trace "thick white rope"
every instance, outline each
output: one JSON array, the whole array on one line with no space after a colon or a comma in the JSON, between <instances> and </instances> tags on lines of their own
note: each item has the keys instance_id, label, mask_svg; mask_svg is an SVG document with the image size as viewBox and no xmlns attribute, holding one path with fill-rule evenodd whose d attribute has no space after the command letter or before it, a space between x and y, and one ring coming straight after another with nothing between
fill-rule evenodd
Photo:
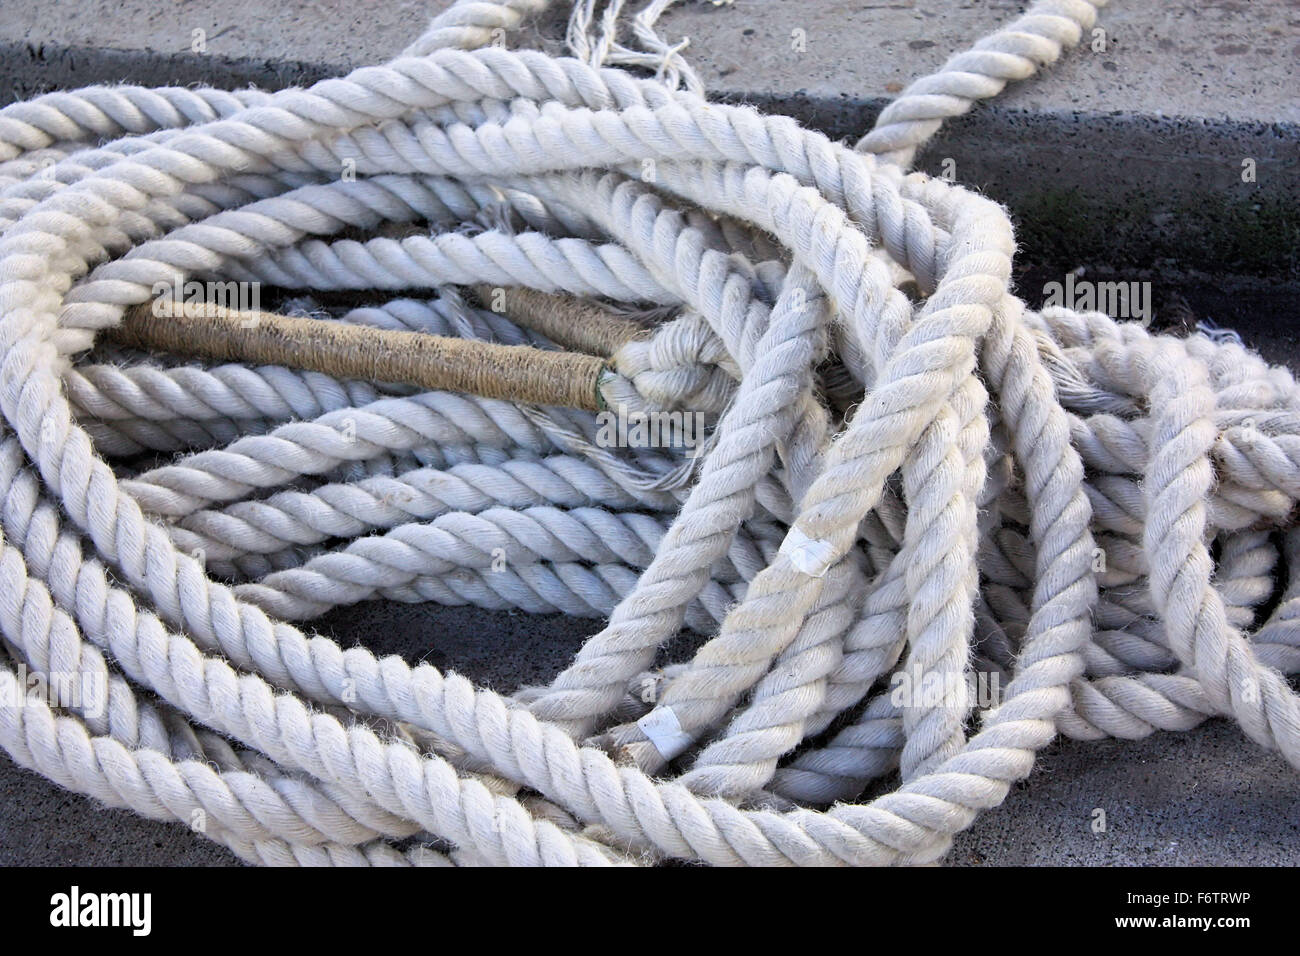
<instances>
[{"instance_id":1,"label":"thick white rope","mask_svg":"<svg viewBox=\"0 0 1300 956\"><path fill-rule=\"evenodd\" d=\"M721 864L878 864L934 861L980 810L997 806L1053 736L1135 738L1223 715L1300 767L1300 705L1282 675L1300 670L1300 388L1231 340L1171 339L1095 314L1028 310L1007 291L1015 242L1006 212L975 193L902 170L942 121L1054 60L1092 25L1099 2L1047 0L903 92L853 152L781 118L706 102L680 52L653 32L670 2L654 0L632 18L636 49L619 40L624 3L577 3L568 36L578 60L503 50L503 37L546 1L456 2L395 62L281 94L103 87L49 95L0 110L0 412L0 743L20 763L107 803L197 827L250 861L277 864L610 864L678 858ZM520 285L668 312L612 356L604 400L634 412L701 412L709 434L704 448L606 448L592 414L369 383L276 367L178 365L97 343L97 334L174 277L263 282L304 293L296 308L347 323L552 348L552 343L452 291L331 312L322 292ZM552 683L502 696L434 668L339 645L287 623L373 597L610 618ZM24 673L81 675L89 699L46 701L16 685ZM662 664L661 649L685 629L701 635L691 659ZM976 673L1003 681L999 701L973 701L965 690ZM866 787L897 772L896 787L859 804ZM664 83L600 65L650 67Z\"/></svg>"}]
</instances>

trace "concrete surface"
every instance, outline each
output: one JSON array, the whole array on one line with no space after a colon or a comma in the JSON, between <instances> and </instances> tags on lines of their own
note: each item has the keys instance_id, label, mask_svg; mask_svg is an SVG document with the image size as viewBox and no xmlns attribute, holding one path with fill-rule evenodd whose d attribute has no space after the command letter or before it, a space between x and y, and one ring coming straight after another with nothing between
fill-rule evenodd
<instances>
[{"instance_id":1,"label":"concrete surface","mask_svg":"<svg viewBox=\"0 0 1300 956\"><path fill-rule=\"evenodd\" d=\"M1090 261L1132 269L1209 271L1300 279L1298 197L1300 193L1300 100L1295 96L1300 45L1300 10L1291 0L1200 0L1151 3L1116 0L1100 14L1105 50L1082 44L1049 70L948 124L920 156L917 167L936 174L952 159L958 181L977 186L1014 210L1021 240L1036 260L1066 269ZM795 115L837 137L857 138L892 94L1025 8L1019 0L850 2L809 3L798 0L738 1L733 8L694 3L673 9L662 21L665 38L691 37L690 57L712 93ZM1250 156L1263 171L1255 185L1241 182L1241 161ZM791 50L802 37L806 53Z\"/></svg>"},{"instance_id":2,"label":"concrete surface","mask_svg":"<svg viewBox=\"0 0 1300 956\"><path fill-rule=\"evenodd\" d=\"M1034 82L1014 85L996 101L1015 110L1116 113L1300 124L1300 108L1291 85L1300 48L1300 10L1287 0L1173 0L1164 4L1114 0L1097 22L1107 32L1107 52L1091 52L1082 46ZM659 31L669 41L690 37L689 58L712 92L739 96L802 93L825 100L884 101L917 75L939 67L950 54L1012 18L1027 5L1023 0L855 0L739 0L725 5L684 0L663 16ZM114 49L166 64L192 54L194 30L204 30L208 66L265 60L316 66L338 72L394 56L448 0L401 0L380 4L293 0L272 4L251 0L188 0L184 2L7 0L0 14L0 35L9 45L26 44L37 66L19 78L15 63L6 63L5 81L39 86L63 50L84 50L99 57ZM557 3L554 11L522 34L556 48L554 22L567 5ZM112 71L95 60L71 58L62 68L85 77ZM795 31L802 31L805 50L794 50Z\"/></svg>"},{"instance_id":3,"label":"concrete surface","mask_svg":"<svg viewBox=\"0 0 1300 956\"><path fill-rule=\"evenodd\" d=\"M1099 22L1109 31L1107 52L1077 51L1049 72L951 124L921 159L931 172L952 157L959 178L1011 207L1023 246L1017 287L1030 302L1040 301L1043 282L1081 264L1096 278L1152 279L1159 325L1184 301L1195 315L1237 329L1269 358L1300 370L1295 294L1300 287L1300 103L1295 95L1300 39L1300 8L1287 0L1115 1ZM1032 776L956 841L953 864L1299 864L1300 786L1283 761L1248 744L1233 726L1215 721L1191 733L1095 744L1058 741L1043 754ZM0 8L0 104L52 88L119 80L275 87L306 82L387 57L411 40L436 3L413 0L364 5L294 0L273 4L226 0L151 3L146 0L6 0ZM661 22L665 37L691 36L690 57L716 95L789 113L835 137L859 135L889 95L1024 6L1017 2L738 0L734 6L686 4ZM337 610L317 625L340 640L453 669L501 690L548 678L565 664L599 622L428 606L369 604ZM0 755L0 864L227 865L234 857L177 825L150 822L63 791ZM554 44L555 17L529 27L530 36ZM1257 159L1257 183L1240 182L1243 157ZM806 30L806 53L790 49L794 29ZM190 51L195 28L205 30L206 53ZM1106 832L1091 830L1096 808L1106 811Z\"/></svg>"}]
</instances>

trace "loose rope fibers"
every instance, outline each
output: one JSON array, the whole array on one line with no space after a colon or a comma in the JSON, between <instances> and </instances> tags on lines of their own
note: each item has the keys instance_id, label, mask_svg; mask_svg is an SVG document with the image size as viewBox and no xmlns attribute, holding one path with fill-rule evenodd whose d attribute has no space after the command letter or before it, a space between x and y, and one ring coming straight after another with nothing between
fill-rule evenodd
<instances>
[{"instance_id":1,"label":"loose rope fibers","mask_svg":"<svg viewBox=\"0 0 1300 956\"><path fill-rule=\"evenodd\" d=\"M1137 738L1227 715L1254 741L1300 764L1300 709L1284 675L1300 669L1300 395L1291 376L1229 341L1166 337L1092 313L1028 309L1008 291L1014 241L1007 213L985 197L903 169L940 122L1052 61L1092 24L1098 2L1048 0L907 89L854 151L781 118L700 99L678 48L653 38L660 0L636 18L639 52L619 45L612 25L580 60L505 49L496 41L546 0L456 3L394 62L279 94L104 86L50 94L0 110L0 490L0 693L0 741L18 763L104 803L196 826L249 861L277 864L630 864L674 858L720 864L885 864L934 862L980 811L997 806L1054 736ZM702 448L606 448L592 413L351 381L283 367L176 364L105 342L100 334L176 276L292 289L301 312L353 325L553 348L551 341L453 287L519 288L597 299L654 328L616 349L603 398L642 410L704 414L709 435ZM370 597L609 617L552 683L501 696L452 673L339 644L291 624ZM24 673L75 674L99 692L68 701L21 698ZM340 310L330 292L433 288L439 296ZM996 705L976 707L966 690L973 674L1003 678ZM662 81L599 65L623 57L661 63ZM684 630L699 636L686 660L658 656ZM898 699L899 675L940 690ZM415 223L425 231L392 239L388 226Z\"/></svg>"}]
</instances>

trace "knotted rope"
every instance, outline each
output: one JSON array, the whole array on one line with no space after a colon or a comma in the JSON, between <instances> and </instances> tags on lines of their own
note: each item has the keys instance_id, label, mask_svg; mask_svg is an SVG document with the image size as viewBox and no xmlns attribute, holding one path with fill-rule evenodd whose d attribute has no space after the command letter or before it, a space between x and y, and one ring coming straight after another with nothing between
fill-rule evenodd
<instances>
[{"instance_id":1,"label":"knotted rope","mask_svg":"<svg viewBox=\"0 0 1300 956\"><path fill-rule=\"evenodd\" d=\"M1092 24L1098 2L1047 0L904 92L855 151L779 117L707 102L690 90L679 47L649 41L662 0L641 14L635 32L668 83L598 66L621 49L611 24L583 61L501 48L495 41L546 0L456 3L398 60L284 93L104 87L54 93L0 110L0 569L1 743L17 762L106 803L193 825L249 860L280 864L602 864L684 859L720 864L882 864L933 862L980 811L997 806L1053 736L1135 738L1227 715L1254 741L1300 765L1300 707L1283 674L1300 669L1300 394L1291 376L1228 341L1160 336L1099 314L1027 309L1010 291L1012 223L993 201L902 168L939 123L1053 60ZM559 293L604 303L568 344L599 358L601 400L631 414L703 414L708 438L699 446L609 447L592 412L343 378L281 365L163 363L105 335L175 278L254 283L306 294L283 308L308 322L472 340L464 346L555 348L565 329L526 320ZM609 617L607 625L550 684L500 696L451 673L339 644L291 624L372 597ZM68 701L22 695L23 673L78 674L95 693ZM330 312L326 292L430 289L439 296ZM975 673L1001 678L1000 700L975 704L967 687ZM699 635L689 661L658 656L683 629ZM531 289L493 310L492 290Z\"/></svg>"}]
</instances>

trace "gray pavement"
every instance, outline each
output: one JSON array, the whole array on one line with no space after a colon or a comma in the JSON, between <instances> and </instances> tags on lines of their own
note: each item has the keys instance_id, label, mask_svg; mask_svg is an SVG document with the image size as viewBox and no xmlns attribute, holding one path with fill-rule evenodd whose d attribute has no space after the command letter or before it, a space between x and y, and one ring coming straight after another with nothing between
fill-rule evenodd
<instances>
[{"instance_id":1,"label":"gray pavement","mask_svg":"<svg viewBox=\"0 0 1300 956\"><path fill-rule=\"evenodd\" d=\"M1300 284L1300 102L1296 95L1300 10L1289 0L1115 1L1099 21L1107 31L1106 51L1077 50L1055 69L952 123L921 158L921 167L936 172L951 158L958 178L1009 206L1023 247L1017 287L1030 302L1040 301L1043 281L1082 265L1094 276L1152 280L1159 325L1183 302L1199 317L1234 328L1273 361L1300 368L1295 299ZM1235 727L1217 720L1187 734L1160 734L1140 742L1054 743L1041 757L1033 775L957 840L950 862L960 865L1300 864L1300 782L1281 760L1245 741ZM47 89L121 80L277 87L312 80L384 58L413 39L434 3L415 0L377 4L203 0L160 6L142 0L7 0L0 9L0 104ZM1017 2L738 0L732 7L692 2L664 17L662 34L693 38L689 56L715 95L789 113L837 138L861 133L884 102L908 81L1024 6ZM316 625L340 640L454 669L501 690L545 679L561 668L600 622L429 606L367 604L335 611ZM234 857L178 825L150 822L66 792L0 756L0 864L225 865ZM557 34L553 17L528 28L548 44ZM1242 159L1256 160L1256 183L1241 181ZM191 50L195 29L204 30L205 53ZM1096 809L1106 812L1106 831L1093 832ZM805 51L791 46L802 29Z\"/></svg>"}]
</instances>

